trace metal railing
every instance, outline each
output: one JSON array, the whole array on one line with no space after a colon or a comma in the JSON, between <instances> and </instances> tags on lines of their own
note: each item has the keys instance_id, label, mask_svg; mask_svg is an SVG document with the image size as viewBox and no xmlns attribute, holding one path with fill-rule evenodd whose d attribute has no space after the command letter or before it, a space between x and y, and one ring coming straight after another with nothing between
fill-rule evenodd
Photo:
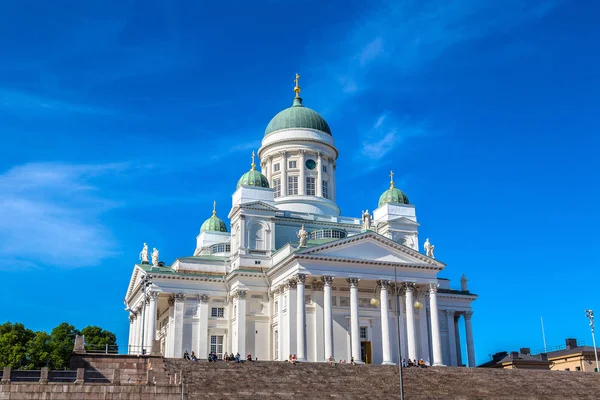
<instances>
[{"instance_id":1,"label":"metal railing","mask_svg":"<svg viewBox=\"0 0 600 400\"><path fill-rule=\"evenodd\" d=\"M60 382L71 383L75 382L77 375L77 370L53 370L48 372L48 382Z\"/></svg>"},{"instance_id":2,"label":"metal railing","mask_svg":"<svg viewBox=\"0 0 600 400\"><path fill-rule=\"evenodd\" d=\"M89 344L85 344L84 348L86 352L91 353L117 354L118 354L119 350L119 349L118 345L101 345Z\"/></svg>"},{"instance_id":3,"label":"metal railing","mask_svg":"<svg viewBox=\"0 0 600 400\"><path fill-rule=\"evenodd\" d=\"M565 350L566 350L568 345L564 344L562 345L553 346L549 347L535 350L530 353L531 355L535 355L543 353L548 353L556 351ZM578 340L577 342L577 346L580 347L585 346L585 341L583 340Z\"/></svg>"},{"instance_id":4,"label":"metal railing","mask_svg":"<svg viewBox=\"0 0 600 400\"><path fill-rule=\"evenodd\" d=\"M39 382L41 375L41 370L15 370L11 371L10 380L12 382Z\"/></svg>"}]
</instances>

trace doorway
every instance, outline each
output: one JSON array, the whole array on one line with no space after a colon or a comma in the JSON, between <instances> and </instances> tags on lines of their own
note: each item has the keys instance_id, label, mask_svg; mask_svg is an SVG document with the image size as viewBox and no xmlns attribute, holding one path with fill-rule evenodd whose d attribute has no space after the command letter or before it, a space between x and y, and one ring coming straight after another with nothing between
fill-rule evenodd
<instances>
[{"instance_id":1,"label":"doorway","mask_svg":"<svg viewBox=\"0 0 600 400\"><path fill-rule=\"evenodd\" d=\"M361 360L362 360L367 364L371 364L372 362L371 341L361 341Z\"/></svg>"}]
</instances>

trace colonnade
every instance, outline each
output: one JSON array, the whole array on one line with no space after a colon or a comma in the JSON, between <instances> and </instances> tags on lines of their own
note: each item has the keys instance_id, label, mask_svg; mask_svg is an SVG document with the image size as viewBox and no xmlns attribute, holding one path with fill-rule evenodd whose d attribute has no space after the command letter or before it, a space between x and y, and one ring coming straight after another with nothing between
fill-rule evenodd
<instances>
[{"instance_id":1,"label":"colonnade","mask_svg":"<svg viewBox=\"0 0 600 400\"><path fill-rule=\"evenodd\" d=\"M335 176L336 164L334 159L327 157L322 152L315 152L313 156L316 160L315 196L320 197L325 197L335 202ZM287 196L288 184L288 163L291 152L283 150L278 152L280 158L276 159L279 164L281 196ZM306 195L306 173L305 162L311 152L301 148L298 152L297 166L298 172L298 195ZM275 159L273 155L267 155L261 163L262 172L265 174L271 188L273 188L273 182L274 174L279 171L274 171L273 167ZM328 179L324 179L323 170L324 165L326 168ZM323 185L323 181L327 181L327 191L325 192Z\"/></svg>"},{"instance_id":2,"label":"colonnade","mask_svg":"<svg viewBox=\"0 0 600 400\"><path fill-rule=\"evenodd\" d=\"M280 286L275 290L278 294L278 331L279 337L277 350L280 359L284 360L286 352L295 347L298 361L307 361L305 286L306 274L297 274L284 285ZM388 309L389 300L388 291L390 287L403 292L407 306L406 311L406 338L408 350L408 358L417 359L417 342L414 312L413 308L415 283L406 282L396 288L388 280L380 280L376 282L380 290L380 299L383 364L389 364L393 363L390 329L390 313ZM361 358L360 315L358 289L360 279L351 277L343 279L350 285L350 353L356 362L362 362ZM327 359L334 354L332 292L333 276L322 276L321 280L323 289L323 336L324 358ZM437 293L438 284L429 284L428 289L430 304L430 319L433 365L438 366L443 365ZM469 313L467 330L469 357L474 359L474 352L472 342L472 332ZM287 291L288 297L288 312L284 317L284 295ZM295 310L295 319L290 317L290 310ZM474 366L474 361L469 364ZM296 334L294 339L292 333Z\"/></svg>"}]
</instances>

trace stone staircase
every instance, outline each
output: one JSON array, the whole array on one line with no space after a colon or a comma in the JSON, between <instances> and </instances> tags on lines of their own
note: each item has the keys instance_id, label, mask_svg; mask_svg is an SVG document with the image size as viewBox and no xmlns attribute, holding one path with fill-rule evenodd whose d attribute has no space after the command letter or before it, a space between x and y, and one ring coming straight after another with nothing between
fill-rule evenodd
<instances>
[{"instance_id":1,"label":"stone staircase","mask_svg":"<svg viewBox=\"0 0 600 400\"><path fill-rule=\"evenodd\" d=\"M333 367L327 363L306 363L293 365L286 362L247 362L242 364L219 362L215 363L186 361L179 359L165 359L165 374L172 376L183 373L185 388L185 398L189 400L229 398L245 399L272 398L279 399L300 398L304 400L332 398L343 399L389 399L398 398L399 387L398 370L396 366L339 364ZM456 368L443 368L404 368L404 380L405 396L406 400L435 399L596 399L600 398L600 374L579 372Z\"/></svg>"}]
</instances>

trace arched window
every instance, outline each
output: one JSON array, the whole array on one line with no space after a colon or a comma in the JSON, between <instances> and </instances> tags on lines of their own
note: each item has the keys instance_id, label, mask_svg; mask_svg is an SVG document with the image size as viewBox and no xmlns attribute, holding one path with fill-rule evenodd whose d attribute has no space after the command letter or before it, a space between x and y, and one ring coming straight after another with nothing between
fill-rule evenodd
<instances>
[{"instance_id":1,"label":"arched window","mask_svg":"<svg viewBox=\"0 0 600 400\"><path fill-rule=\"evenodd\" d=\"M249 232L249 248L256 250L265 250L265 230L261 223L256 222L250 227Z\"/></svg>"}]
</instances>

